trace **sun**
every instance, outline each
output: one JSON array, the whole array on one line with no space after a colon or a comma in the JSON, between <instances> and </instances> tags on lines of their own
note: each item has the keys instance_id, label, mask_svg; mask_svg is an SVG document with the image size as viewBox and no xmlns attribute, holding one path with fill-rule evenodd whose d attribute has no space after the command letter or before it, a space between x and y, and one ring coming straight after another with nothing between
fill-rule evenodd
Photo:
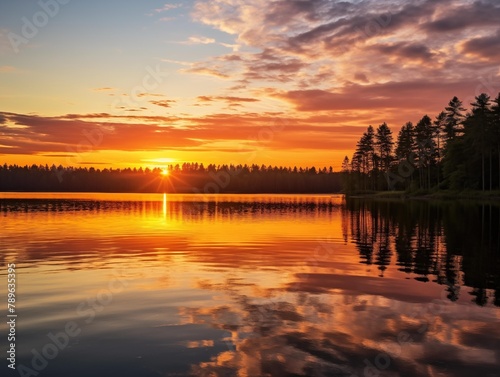
<instances>
[{"instance_id":1,"label":"sun","mask_svg":"<svg viewBox=\"0 0 500 377\"><path fill-rule=\"evenodd\" d=\"M161 170L161 175L164 176L168 176L169 174L169 172L167 168L165 168Z\"/></svg>"}]
</instances>

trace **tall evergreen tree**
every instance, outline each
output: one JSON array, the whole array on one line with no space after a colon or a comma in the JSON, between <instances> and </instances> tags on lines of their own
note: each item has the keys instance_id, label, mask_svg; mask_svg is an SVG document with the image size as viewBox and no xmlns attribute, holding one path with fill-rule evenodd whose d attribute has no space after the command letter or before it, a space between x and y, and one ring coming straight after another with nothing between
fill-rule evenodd
<instances>
[{"instance_id":1,"label":"tall evergreen tree","mask_svg":"<svg viewBox=\"0 0 500 377\"><path fill-rule=\"evenodd\" d=\"M389 170L392 159L393 139L392 132L384 121L377 129L375 137L376 141L375 142L377 149L381 169L385 172Z\"/></svg>"},{"instance_id":2,"label":"tall evergreen tree","mask_svg":"<svg viewBox=\"0 0 500 377\"><path fill-rule=\"evenodd\" d=\"M361 189L362 181L363 181L362 176L363 176L362 169L362 155L356 151L353 156L351 160L351 171L350 178L351 188L353 191Z\"/></svg>"},{"instance_id":3,"label":"tall evergreen tree","mask_svg":"<svg viewBox=\"0 0 500 377\"><path fill-rule=\"evenodd\" d=\"M446 114L443 110L436 118L434 122L434 135L437 148L436 151L436 161L437 169L436 167L437 179L438 188L440 184L440 172L441 168L442 150L442 144L441 142L442 138L442 134L446 124Z\"/></svg>"},{"instance_id":4,"label":"tall evergreen tree","mask_svg":"<svg viewBox=\"0 0 500 377\"><path fill-rule=\"evenodd\" d=\"M484 192L486 188L486 179L485 164L486 154L490 154L490 165L491 163L491 144L489 134L491 130L490 123L491 118L490 103L490 98L487 94L483 93L475 97L475 102L471 103L472 108L471 113L464 122L464 135L467 148L470 156L469 161L469 165L472 165L475 159L480 156L481 164L480 172L481 170L481 188ZM475 170L473 166L470 170L471 174ZM491 182L491 175L490 177L490 184Z\"/></svg>"},{"instance_id":5,"label":"tall evergreen tree","mask_svg":"<svg viewBox=\"0 0 500 377\"><path fill-rule=\"evenodd\" d=\"M375 150L375 132L374 128L370 125L367 129L365 134L364 145L364 149L366 153L366 158L368 163L367 165L369 168L368 173L370 180L372 190L376 190L376 184L378 172L378 159Z\"/></svg>"},{"instance_id":6,"label":"tall evergreen tree","mask_svg":"<svg viewBox=\"0 0 500 377\"><path fill-rule=\"evenodd\" d=\"M396 158L399 165L405 164L407 167L406 175L407 173L409 177L399 177L402 178L410 178L410 183L414 182L413 181L413 174L415 159L415 146L414 127L412 122L408 122L403 126L398 134L396 146Z\"/></svg>"},{"instance_id":7,"label":"tall evergreen tree","mask_svg":"<svg viewBox=\"0 0 500 377\"><path fill-rule=\"evenodd\" d=\"M496 145L496 150L498 161L498 173L497 171L498 186L497 186L500 190L500 92L497 97L492 101L493 103L491 109L491 114L492 118L491 122L492 140L493 144Z\"/></svg>"},{"instance_id":8,"label":"tall evergreen tree","mask_svg":"<svg viewBox=\"0 0 500 377\"><path fill-rule=\"evenodd\" d=\"M419 187L429 189L431 186L431 166L435 164L435 149L436 151L433 135L434 137L434 130L431 118L429 116L425 115L417 124L415 128L415 140L417 148L417 162L419 173Z\"/></svg>"},{"instance_id":9,"label":"tall evergreen tree","mask_svg":"<svg viewBox=\"0 0 500 377\"><path fill-rule=\"evenodd\" d=\"M461 129L461 125L463 121L464 117L463 113L465 110L462 106L462 102L455 96L449 103L445 110L446 117L444 133L445 133L446 144L447 144L456 138L460 133Z\"/></svg>"},{"instance_id":10,"label":"tall evergreen tree","mask_svg":"<svg viewBox=\"0 0 500 377\"><path fill-rule=\"evenodd\" d=\"M396 152L397 159L400 161L403 160L407 160L413 164L413 154L415 150L414 127L412 122L407 122L401 129L397 137Z\"/></svg>"},{"instance_id":11,"label":"tall evergreen tree","mask_svg":"<svg viewBox=\"0 0 500 377\"><path fill-rule=\"evenodd\" d=\"M350 166L349 159L346 155L345 157L342 164L342 172L347 173L349 173L350 169Z\"/></svg>"},{"instance_id":12,"label":"tall evergreen tree","mask_svg":"<svg viewBox=\"0 0 500 377\"><path fill-rule=\"evenodd\" d=\"M375 160L374 137L374 128L370 125L365 133L364 132L361 138L358 142L356 151L354 159L355 159L360 161L360 171L363 177L363 189L367 190L368 186L368 181L370 174L373 170L375 166Z\"/></svg>"},{"instance_id":13,"label":"tall evergreen tree","mask_svg":"<svg viewBox=\"0 0 500 377\"><path fill-rule=\"evenodd\" d=\"M351 164L350 163L349 159L346 155L342 163L342 180L343 188L346 193L349 193L353 191L352 182L351 184L352 180L350 169Z\"/></svg>"}]
</instances>

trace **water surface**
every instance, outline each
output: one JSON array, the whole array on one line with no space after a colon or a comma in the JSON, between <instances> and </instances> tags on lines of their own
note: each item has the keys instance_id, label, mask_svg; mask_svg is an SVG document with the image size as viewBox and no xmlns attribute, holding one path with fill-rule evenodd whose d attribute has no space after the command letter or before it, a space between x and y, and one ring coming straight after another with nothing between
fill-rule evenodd
<instances>
[{"instance_id":1,"label":"water surface","mask_svg":"<svg viewBox=\"0 0 500 377\"><path fill-rule=\"evenodd\" d=\"M2 280L6 279L6 264L16 263L18 277L17 364L38 371L40 376L451 376L500 376L500 227L498 206L453 203L346 201L340 196L270 195L44 194L24 194L0 194L0 257ZM55 345L61 344L52 360L43 356ZM69 324L74 327L75 336L62 335ZM6 339L2 339L0 350L6 355ZM2 297L6 300L6 284L1 284Z\"/></svg>"}]
</instances>

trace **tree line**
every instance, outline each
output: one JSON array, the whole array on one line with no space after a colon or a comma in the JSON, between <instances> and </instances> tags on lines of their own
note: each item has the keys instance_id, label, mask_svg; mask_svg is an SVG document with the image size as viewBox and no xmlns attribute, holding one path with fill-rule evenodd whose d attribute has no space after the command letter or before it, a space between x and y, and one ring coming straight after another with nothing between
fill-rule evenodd
<instances>
[{"instance_id":1,"label":"tree line","mask_svg":"<svg viewBox=\"0 0 500 377\"><path fill-rule=\"evenodd\" d=\"M23 166L3 164L0 168L0 191L7 192L131 192L208 193L329 193L341 191L341 174L334 172L332 167L327 168L305 167L281 167L260 165L219 165L211 164L205 167L202 163L185 163L181 165L170 165L164 169L160 168L127 168L121 169L85 167L71 167L40 165Z\"/></svg>"},{"instance_id":2,"label":"tree line","mask_svg":"<svg viewBox=\"0 0 500 377\"><path fill-rule=\"evenodd\" d=\"M444 110L433 119L425 114L415 126L411 121L402 126L394 143L392 132L386 122L375 128L370 125L358 141L351 160L346 156L342 164L343 184L345 192L354 192L384 190L406 190L410 191L447 189L460 191L465 190L500 190L500 94L493 100L486 93L476 96L468 113L458 97L453 97Z\"/></svg>"}]
</instances>

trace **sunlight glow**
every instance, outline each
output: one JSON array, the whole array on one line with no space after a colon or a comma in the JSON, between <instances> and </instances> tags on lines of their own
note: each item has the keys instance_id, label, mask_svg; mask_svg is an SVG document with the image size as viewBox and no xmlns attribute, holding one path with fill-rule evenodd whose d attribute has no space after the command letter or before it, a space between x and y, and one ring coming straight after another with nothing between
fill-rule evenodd
<instances>
[{"instance_id":1,"label":"sunlight glow","mask_svg":"<svg viewBox=\"0 0 500 377\"><path fill-rule=\"evenodd\" d=\"M163 216L165 220L167 216L167 196L165 192L163 195Z\"/></svg>"}]
</instances>

